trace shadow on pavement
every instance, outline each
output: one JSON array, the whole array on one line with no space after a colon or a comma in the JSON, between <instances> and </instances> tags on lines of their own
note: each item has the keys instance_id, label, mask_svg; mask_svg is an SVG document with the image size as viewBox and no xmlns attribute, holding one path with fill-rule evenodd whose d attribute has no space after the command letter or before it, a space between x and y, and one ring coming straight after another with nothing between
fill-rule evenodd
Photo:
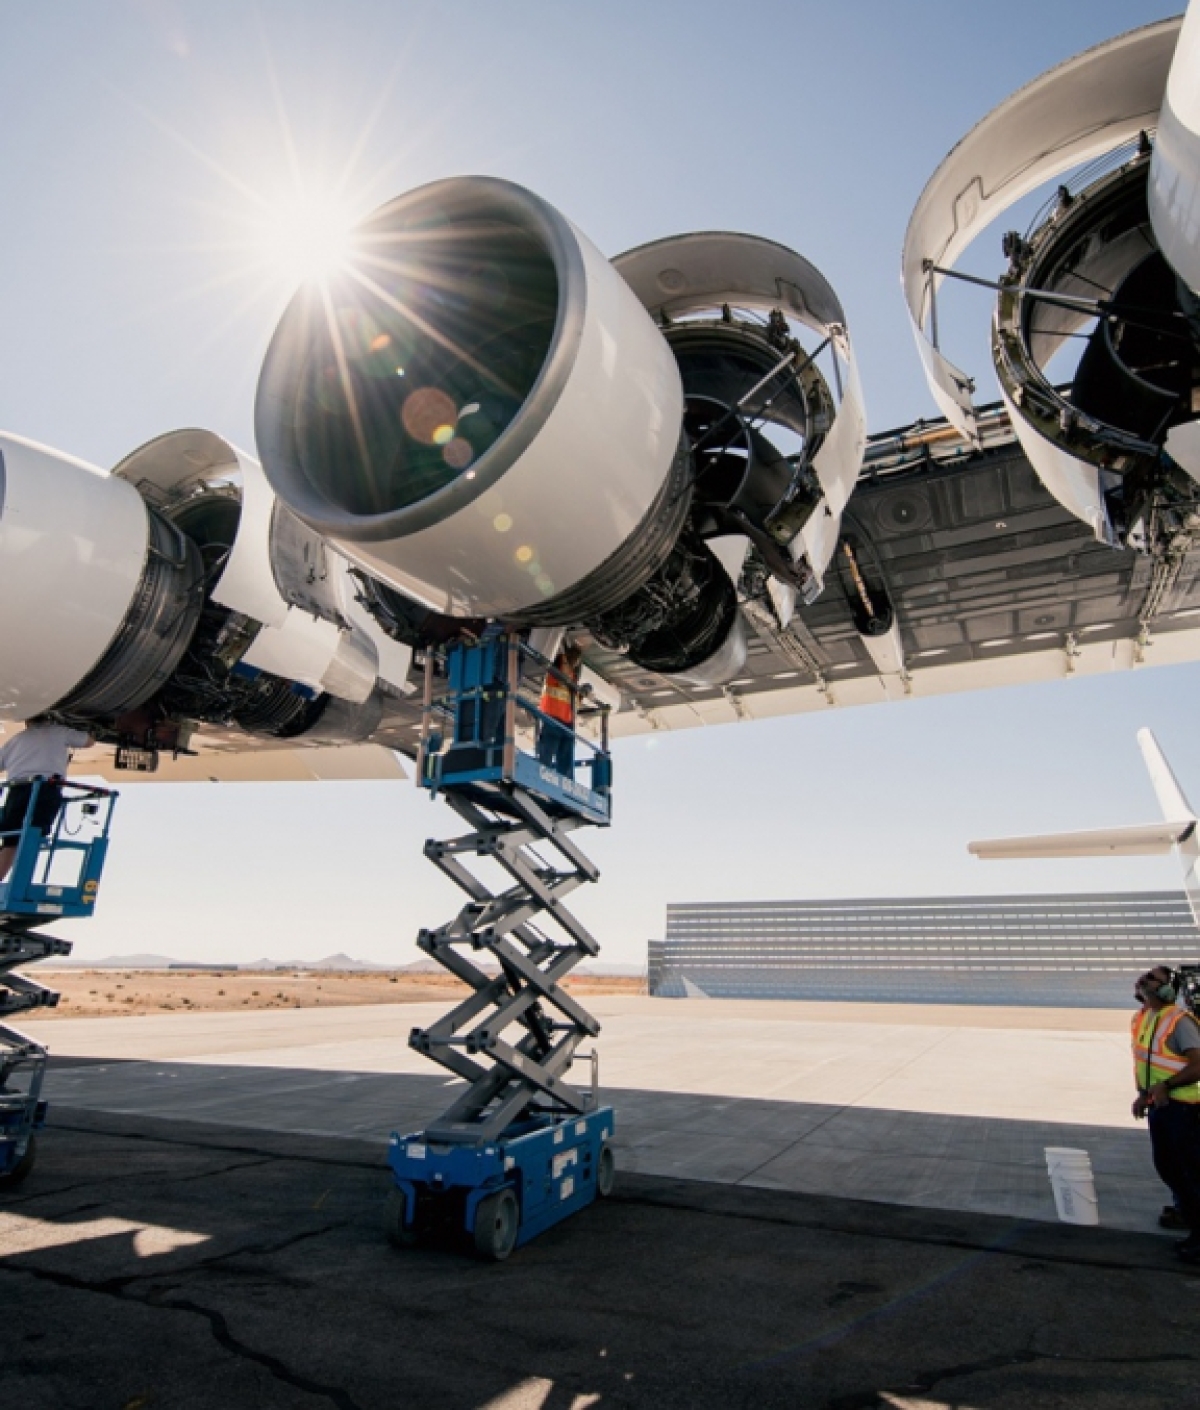
<instances>
[{"instance_id":1,"label":"shadow on pavement","mask_svg":"<svg viewBox=\"0 0 1200 1410\"><path fill-rule=\"evenodd\" d=\"M601 1094L617 1111L617 1152L622 1168L635 1172L920 1206L1052 1221L1056 1216L1043 1153L1046 1146L1078 1146L1091 1152L1102 1222L1108 1227L1152 1231L1162 1199L1143 1130L883 1110L877 1108L611 1088ZM384 1141L392 1131L419 1131L448 1106L460 1084L439 1074L359 1072L229 1063L84 1060L54 1056L47 1091L53 1103L173 1119L178 1117L269 1130Z\"/></svg>"},{"instance_id":2,"label":"shadow on pavement","mask_svg":"<svg viewBox=\"0 0 1200 1410\"><path fill-rule=\"evenodd\" d=\"M587 1209L497 1266L434 1250L393 1251L377 1228L387 1181L377 1143L198 1122L114 1115L61 1106L26 1185L0 1196L0 1294L4 1309L5 1402L29 1410L338 1406L342 1410L424 1407L452 1410L583 1410L587 1407L935 1407L1120 1407L1195 1403L1194 1306L1200 1286L1153 1237L626 1174L615 1198Z\"/></svg>"}]
</instances>

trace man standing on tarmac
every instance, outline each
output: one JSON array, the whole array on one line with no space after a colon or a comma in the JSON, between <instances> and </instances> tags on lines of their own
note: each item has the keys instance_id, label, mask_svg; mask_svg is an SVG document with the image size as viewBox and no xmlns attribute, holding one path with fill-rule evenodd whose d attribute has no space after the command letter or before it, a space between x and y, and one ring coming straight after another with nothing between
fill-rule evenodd
<instances>
[{"instance_id":1,"label":"man standing on tarmac","mask_svg":"<svg viewBox=\"0 0 1200 1410\"><path fill-rule=\"evenodd\" d=\"M43 717L35 717L28 721L24 730L9 740L0 750L0 771L6 775L9 783L0 817L0 883L4 882L13 864L35 784L41 782L29 821L44 833L53 826L62 805L61 785L68 768L71 752L75 749L90 746L95 740L85 732L58 725Z\"/></svg>"},{"instance_id":2,"label":"man standing on tarmac","mask_svg":"<svg viewBox=\"0 0 1200 1410\"><path fill-rule=\"evenodd\" d=\"M1177 1006L1179 977L1168 965L1157 965L1137 979L1134 994L1141 1007L1130 1023L1137 1095L1132 1108L1134 1117L1148 1119L1155 1169L1174 1197L1179 1214L1192 1232L1175 1249L1184 1262L1200 1265L1200 1026L1187 1011Z\"/></svg>"}]
</instances>

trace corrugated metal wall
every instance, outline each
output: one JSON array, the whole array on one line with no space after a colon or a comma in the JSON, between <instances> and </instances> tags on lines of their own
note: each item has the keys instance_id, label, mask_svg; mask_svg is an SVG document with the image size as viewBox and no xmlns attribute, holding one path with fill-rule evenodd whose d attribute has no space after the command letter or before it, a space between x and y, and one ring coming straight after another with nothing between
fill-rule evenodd
<instances>
[{"instance_id":1,"label":"corrugated metal wall","mask_svg":"<svg viewBox=\"0 0 1200 1410\"><path fill-rule=\"evenodd\" d=\"M1200 954L1200 938L1181 892L743 903L696 903L668 905L666 939L649 942L649 990L663 997L695 996L1004 1004L1031 1006L1127 1007L1131 1002L1132 980L1153 962L1195 960Z\"/></svg>"}]
</instances>

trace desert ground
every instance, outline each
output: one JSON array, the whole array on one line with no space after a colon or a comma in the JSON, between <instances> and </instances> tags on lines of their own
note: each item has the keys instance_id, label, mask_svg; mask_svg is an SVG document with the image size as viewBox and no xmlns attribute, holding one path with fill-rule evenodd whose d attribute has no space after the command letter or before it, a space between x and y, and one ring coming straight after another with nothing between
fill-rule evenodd
<instances>
[{"instance_id":1,"label":"desert ground","mask_svg":"<svg viewBox=\"0 0 1200 1410\"><path fill-rule=\"evenodd\" d=\"M36 970L37 981L61 994L58 1007L38 1010L38 1019L148 1014L173 1011L191 1012L408 1003L444 999L450 1002L469 991L450 976L438 973L263 970L50 970L43 966ZM635 994L645 992L645 981L638 977L582 976L568 980L565 987L580 994Z\"/></svg>"}]
</instances>

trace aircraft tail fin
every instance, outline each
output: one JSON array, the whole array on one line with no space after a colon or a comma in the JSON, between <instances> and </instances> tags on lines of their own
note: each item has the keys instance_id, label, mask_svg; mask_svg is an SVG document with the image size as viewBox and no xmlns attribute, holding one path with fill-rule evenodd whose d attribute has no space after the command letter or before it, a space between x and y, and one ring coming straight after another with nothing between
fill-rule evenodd
<instances>
[{"instance_id":1,"label":"aircraft tail fin","mask_svg":"<svg viewBox=\"0 0 1200 1410\"><path fill-rule=\"evenodd\" d=\"M1188 802L1151 730L1142 727L1137 737L1164 818L1170 821L1197 821L1196 815Z\"/></svg>"},{"instance_id":2,"label":"aircraft tail fin","mask_svg":"<svg viewBox=\"0 0 1200 1410\"><path fill-rule=\"evenodd\" d=\"M1200 928L1200 837L1197 833L1198 821L1152 732L1147 727L1138 731L1138 739L1148 771L1165 818L1188 825L1178 844L1178 856L1184 875L1184 890L1196 924Z\"/></svg>"},{"instance_id":3,"label":"aircraft tail fin","mask_svg":"<svg viewBox=\"0 0 1200 1410\"><path fill-rule=\"evenodd\" d=\"M1200 928L1200 820L1193 811L1152 732L1145 727L1138 732L1138 741L1164 818L1163 822L1081 832L989 840L969 843L968 851L981 859L1076 858L1099 856L1146 856L1176 851L1184 874L1183 887L1196 924Z\"/></svg>"}]
</instances>

